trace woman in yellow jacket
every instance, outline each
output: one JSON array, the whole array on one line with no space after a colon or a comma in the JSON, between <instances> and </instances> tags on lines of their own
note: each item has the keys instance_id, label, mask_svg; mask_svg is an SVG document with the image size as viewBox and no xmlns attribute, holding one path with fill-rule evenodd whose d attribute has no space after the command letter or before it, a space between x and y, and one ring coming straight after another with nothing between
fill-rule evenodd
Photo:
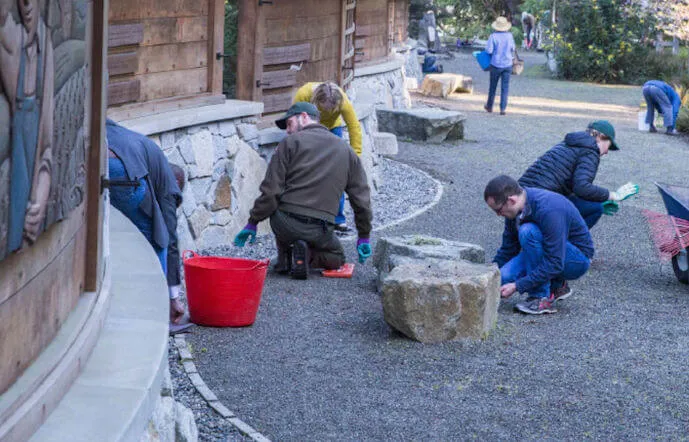
<instances>
[{"instance_id":1,"label":"woman in yellow jacket","mask_svg":"<svg viewBox=\"0 0 689 442\"><path fill-rule=\"evenodd\" d=\"M333 82L309 82L299 88L292 102L309 102L315 105L320 113L320 123L327 127L333 134L343 137L343 125L347 124L350 140L350 144L355 153L360 156L362 151L362 132L360 124L352 104L343 90ZM336 229L340 231L347 231L346 220L344 213L344 193L341 197L338 213L335 219Z\"/></svg>"}]
</instances>

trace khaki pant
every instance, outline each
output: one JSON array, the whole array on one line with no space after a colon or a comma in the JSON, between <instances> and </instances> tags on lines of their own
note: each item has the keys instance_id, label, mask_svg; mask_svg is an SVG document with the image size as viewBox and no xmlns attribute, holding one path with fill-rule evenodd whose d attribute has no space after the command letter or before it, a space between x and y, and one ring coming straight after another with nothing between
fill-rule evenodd
<instances>
[{"instance_id":1,"label":"khaki pant","mask_svg":"<svg viewBox=\"0 0 689 442\"><path fill-rule=\"evenodd\" d=\"M298 240L303 240L308 244L310 251L310 268L337 269L345 263L345 254L340 242L333 232L333 225L324 221L313 220L306 222L307 217L297 216L298 218L293 217L278 209L270 218L271 227L276 238L278 253L282 256L289 248L291 244Z\"/></svg>"}]
</instances>

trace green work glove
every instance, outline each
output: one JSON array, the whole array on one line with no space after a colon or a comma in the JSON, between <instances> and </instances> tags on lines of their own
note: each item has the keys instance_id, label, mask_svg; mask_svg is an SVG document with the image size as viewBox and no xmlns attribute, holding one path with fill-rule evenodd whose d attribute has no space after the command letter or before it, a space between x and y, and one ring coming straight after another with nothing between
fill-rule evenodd
<instances>
[{"instance_id":1,"label":"green work glove","mask_svg":"<svg viewBox=\"0 0 689 442\"><path fill-rule=\"evenodd\" d=\"M360 238L357 242L357 250L359 258L359 263L364 263L371 256L372 252L370 244L370 240L367 238Z\"/></svg>"},{"instance_id":2,"label":"green work glove","mask_svg":"<svg viewBox=\"0 0 689 442\"><path fill-rule=\"evenodd\" d=\"M639 186L630 182L620 186L615 192L610 192L610 200L617 201L622 201L638 193L639 191Z\"/></svg>"},{"instance_id":3,"label":"green work glove","mask_svg":"<svg viewBox=\"0 0 689 442\"><path fill-rule=\"evenodd\" d=\"M254 224L248 223L236 236L234 240L234 245L239 247L243 247L248 239L251 244L255 243L257 226Z\"/></svg>"},{"instance_id":4,"label":"green work glove","mask_svg":"<svg viewBox=\"0 0 689 442\"><path fill-rule=\"evenodd\" d=\"M619 209L619 204L615 201L609 200L603 203L603 214L611 216L617 213Z\"/></svg>"}]
</instances>

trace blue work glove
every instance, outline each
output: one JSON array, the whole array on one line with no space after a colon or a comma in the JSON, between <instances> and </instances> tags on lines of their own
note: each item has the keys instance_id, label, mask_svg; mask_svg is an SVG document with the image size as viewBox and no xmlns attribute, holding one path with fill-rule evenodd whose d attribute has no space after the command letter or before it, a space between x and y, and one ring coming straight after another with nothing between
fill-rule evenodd
<instances>
[{"instance_id":1,"label":"blue work glove","mask_svg":"<svg viewBox=\"0 0 689 442\"><path fill-rule=\"evenodd\" d=\"M364 263L371 256L372 252L369 238L360 238L357 242L357 250L359 258L359 263Z\"/></svg>"},{"instance_id":2,"label":"blue work glove","mask_svg":"<svg viewBox=\"0 0 689 442\"><path fill-rule=\"evenodd\" d=\"M603 203L603 214L611 216L617 213L619 209L619 205L616 201L608 200Z\"/></svg>"},{"instance_id":3,"label":"blue work glove","mask_svg":"<svg viewBox=\"0 0 689 442\"><path fill-rule=\"evenodd\" d=\"M248 223L236 236L234 240L234 245L239 247L243 247L248 239L251 244L255 243L257 226L254 224Z\"/></svg>"}]
</instances>

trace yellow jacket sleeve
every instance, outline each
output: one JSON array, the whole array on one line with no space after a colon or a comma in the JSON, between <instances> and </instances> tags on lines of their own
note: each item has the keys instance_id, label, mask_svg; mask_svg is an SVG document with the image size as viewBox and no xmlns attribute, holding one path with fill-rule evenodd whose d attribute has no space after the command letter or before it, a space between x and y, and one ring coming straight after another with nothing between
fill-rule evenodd
<instances>
[{"instance_id":1,"label":"yellow jacket sleeve","mask_svg":"<svg viewBox=\"0 0 689 442\"><path fill-rule=\"evenodd\" d=\"M345 94L341 109L341 115L348 129L351 147L357 155L360 156L362 152L362 130L357 116L353 106Z\"/></svg>"}]
</instances>

